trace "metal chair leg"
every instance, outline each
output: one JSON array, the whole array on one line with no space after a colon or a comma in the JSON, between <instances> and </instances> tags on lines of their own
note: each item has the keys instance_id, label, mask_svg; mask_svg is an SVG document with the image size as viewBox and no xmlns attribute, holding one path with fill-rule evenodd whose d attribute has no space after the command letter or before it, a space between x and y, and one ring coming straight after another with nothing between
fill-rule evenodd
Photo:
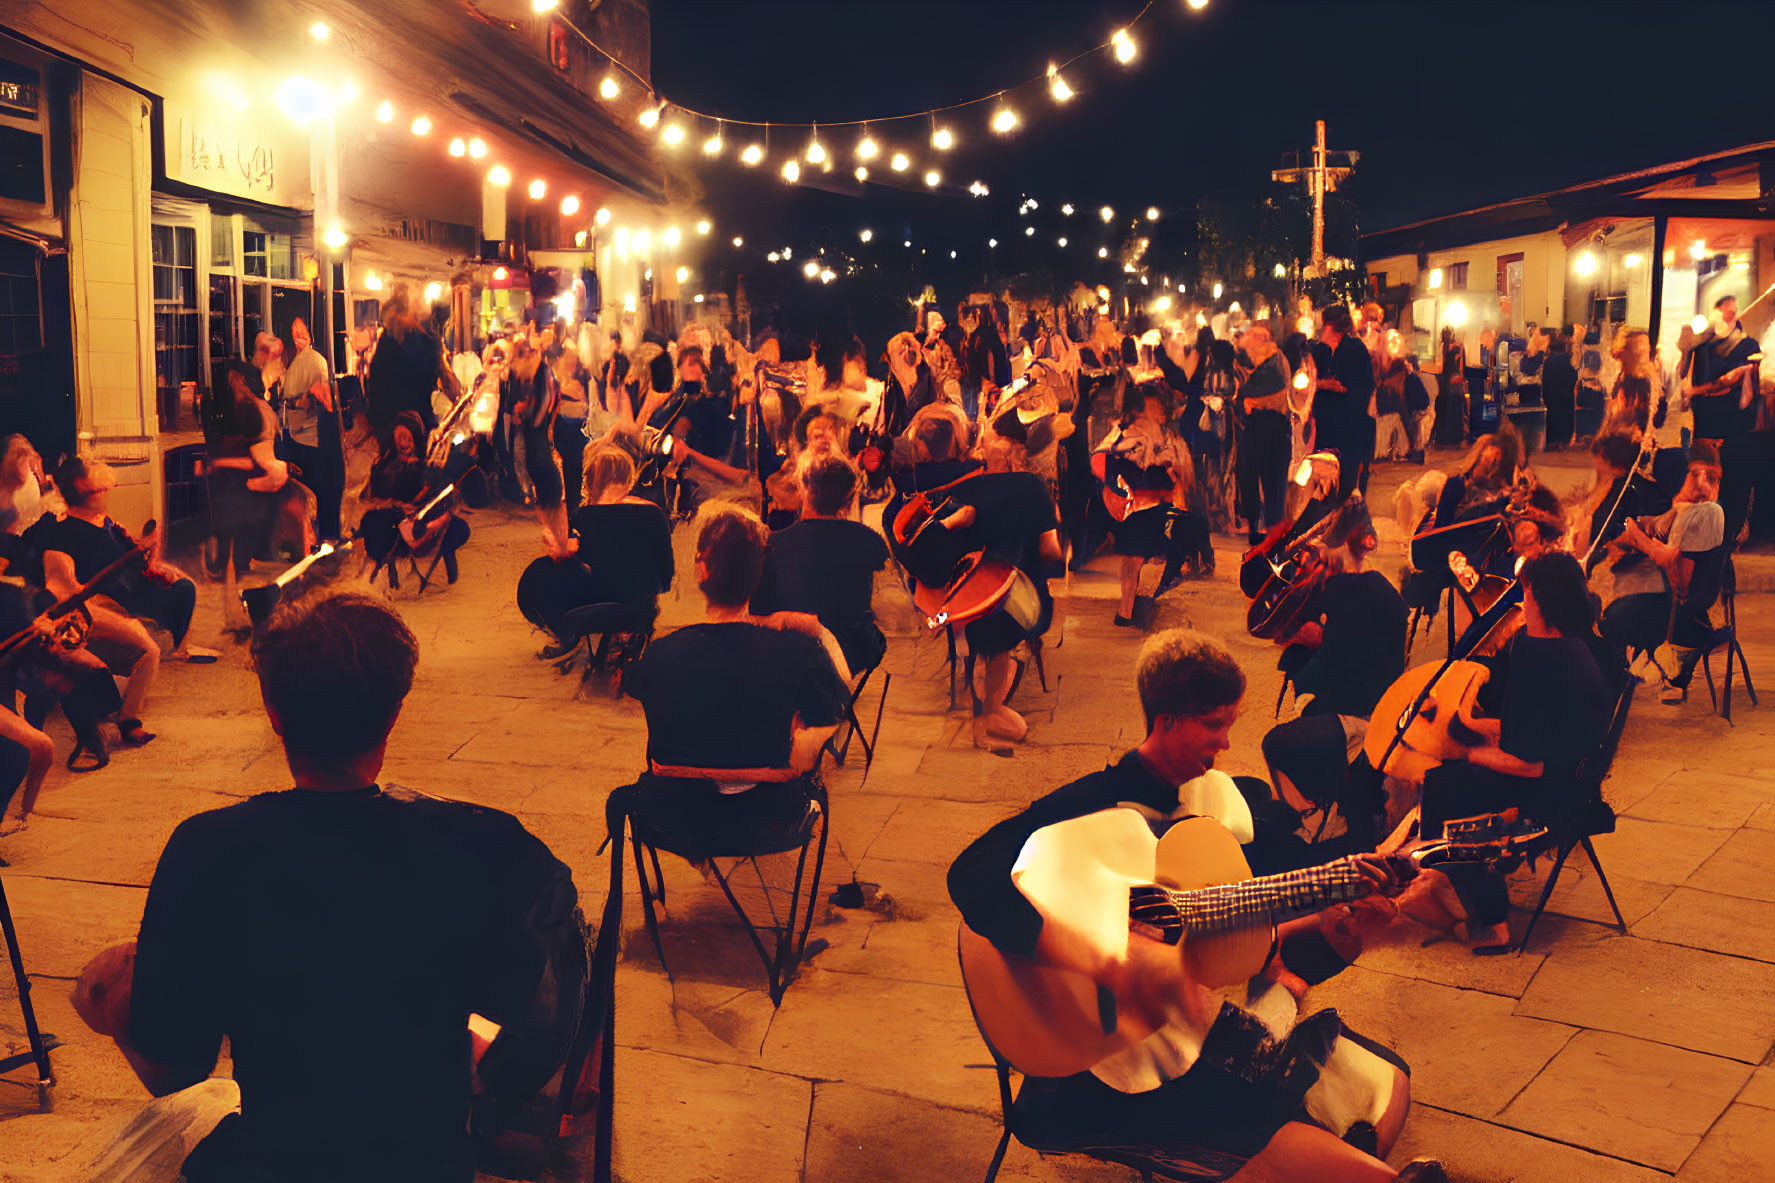
<instances>
[{"instance_id":1,"label":"metal chair leg","mask_svg":"<svg viewBox=\"0 0 1775 1183\"><path fill-rule=\"evenodd\" d=\"M1596 872L1607 899L1616 918L1617 931L1625 935L1627 927L1612 891L1589 836L1581 838L1582 846Z\"/></svg>"},{"instance_id":2,"label":"metal chair leg","mask_svg":"<svg viewBox=\"0 0 1775 1183\"><path fill-rule=\"evenodd\" d=\"M1046 694L1049 690L1048 684L1045 674L1045 668L1042 653L1044 647L1040 637L1030 642L1029 646L1041 689Z\"/></svg>"},{"instance_id":3,"label":"metal chair leg","mask_svg":"<svg viewBox=\"0 0 1775 1183\"><path fill-rule=\"evenodd\" d=\"M995 1069L1001 1104L1002 1134L982 1183L994 1183L1007 1151L1012 1134L1013 1100L1010 1085L1010 1066L995 1054Z\"/></svg>"},{"instance_id":4,"label":"metal chair leg","mask_svg":"<svg viewBox=\"0 0 1775 1183\"><path fill-rule=\"evenodd\" d=\"M643 864L642 843L635 834L631 824L631 837L637 874L641 890L645 925L654 945L662 968L667 974L669 980L673 976L664 955L663 944L654 908L655 898L649 886Z\"/></svg>"},{"instance_id":5,"label":"metal chair leg","mask_svg":"<svg viewBox=\"0 0 1775 1183\"><path fill-rule=\"evenodd\" d=\"M1548 903L1562 869L1573 848L1571 844L1562 843L1555 864L1544 885L1543 890L1517 949L1518 955L1526 951L1532 932Z\"/></svg>"}]
</instances>

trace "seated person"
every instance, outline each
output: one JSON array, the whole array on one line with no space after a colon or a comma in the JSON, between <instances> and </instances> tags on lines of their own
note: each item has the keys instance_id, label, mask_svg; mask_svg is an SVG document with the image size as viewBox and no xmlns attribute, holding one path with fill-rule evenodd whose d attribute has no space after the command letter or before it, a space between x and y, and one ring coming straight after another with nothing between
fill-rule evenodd
<instances>
[{"instance_id":1,"label":"seated person","mask_svg":"<svg viewBox=\"0 0 1775 1183\"><path fill-rule=\"evenodd\" d=\"M707 605L703 620L658 638L626 673L622 690L642 704L648 725L648 773L635 788L650 822L681 855L718 845L741 828L756 825L772 830L797 824L805 815L810 800L806 779L816 769L821 749L840 723L848 697L849 670L835 641L812 616L790 613L754 618L747 608L764 564L767 534L759 518L734 504L717 502L702 510L696 546L696 576Z\"/></svg>"},{"instance_id":2,"label":"seated person","mask_svg":"<svg viewBox=\"0 0 1775 1183\"><path fill-rule=\"evenodd\" d=\"M140 747L155 738L141 725L142 706L158 672L162 652L143 621L149 620L170 632L173 643L170 659L206 663L216 661L215 652L190 645L188 635L198 594L194 581L159 558L156 547L143 570L121 574L109 581L105 592L87 601L93 623L89 645L112 669L128 677L117 724L123 743ZM108 517L108 495L118 482L106 464L67 457L58 468L57 483L69 505L66 517L40 526L46 589L59 599L67 597L136 545L136 540Z\"/></svg>"},{"instance_id":3,"label":"seated person","mask_svg":"<svg viewBox=\"0 0 1775 1183\"><path fill-rule=\"evenodd\" d=\"M1692 452L1685 480L1669 511L1660 516L1625 520L1622 531L1608 549L1617 558L1613 568L1615 596L1603 613L1600 629L1624 663L1630 647L1654 652L1671 630L1673 599L1685 596L1693 561L1685 556L1714 550L1724 542L1725 516L1717 500L1720 469L1711 449L1698 443ZM1691 663L1670 682L1681 702L1694 669Z\"/></svg>"},{"instance_id":4,"label":"seated person","mask_svg":"<svg viewBox=\"0 0 1775 1183\"><path fill-rule=\"evenodd\" d=\"M593 449L584 468L583 506L571 518L580 547L566 561L544 556L534 561L519 580L519 606L529 621L549 631L555 640L538 654L547 661L559 658L572 651L582 638L567 627L566 616L573 609L594 604L619 604L639 607L650 621L657 612L656 598L669 589L675 572L669 523L657 504L632 494L636 469L627 451L612 442Z\"/></svg>"},{"instance_id":5,"label":"seated person","mask_svg":"<svg viewBox=\"0 0 1775 1183\"><path fill-rule=\"evenodd\" d=\"M1426 773L1421 798L1423 838L1441 838L1445 822L1517 808L1538 822L1565 822L1580 808L1575 772L1606 736L1619 694L1593 656L1594 616L1581 566L1570 554L1549 550L1522 564L1523 626L1506 648L1503 675L1491 678L1496 714L1473 719L1477 738L1463 759L1448 760ZM1424 888L1439 901L1437 914L1413 916L1456 932L1477 949L1498 949L1509 944L1504 922L1509 903L1500 878L1476 865L1446 871L1460 896L1460 913L1450 910L1445 893ZM1432 885L1446 872L1429 868L1419 878Z\"/></svg>"},{"instance_id":6,"label":"seated person","mask_svg":"<svg viewBox=\"0 0 1775 1183\"><path fill-rule=\"evenodd\" d=\"M6 818L14 795L22 786L24 790L17 824L2 831L7 835L24 829L54 757L54 745L50 737L23 717L16 709L19 678L18 661L11 656L0 662L0 822ZM0 640L36 625L23 589L10 582L0 582ZM35 642L26 642L28 649L37 647Z\"/></svg>"},{"instance_id":7,"label":"seated person","mask_svg":"<svg viewBox=\"0 0 1775 1183\"><path fill-rule=\"evenodd\" d=\"M1103 483L1103 501L1115 504L1124 516L1118 521L1113 510L1105 523L1120 561L1121 596L1115 625L1131 627L1140 572L1149 559L1162 557L1166 561L1154 596L1162 595L1183 578L1185 561L1195 568L1202 560L1207 531L1205 518L1186 516L1177 521L1172 508L1182 509L1181 498L1193 484L1193 468L1188 449L1169 431L1167 404L1154 387L1130 387L1124 417L1099 447L1092 460L1093 471ZM1211 557L1204 567L1212 570Z\"/></svg>"},{"instance_id":8,"label":"seated person","mask_svg":"<svg viewBox=\"0 0 1775 1183\"><path fill-rule=\"evenodd\" d=\"M1408 1114L1410 1089L1403 1063L1394 1053L1349 1031L1329 1009L1294 1022L1295 998L1355 960L1365 932L1391 919L1386 900L1368 900L1290 919L1281 914L1276 957L1261 978L1284 985L1290 995L1255 988L1249 1001L1287 1033L1279 1036L1252 1011L1220 1000L1187 977L1176 949L1121 929L1112 935L1081 931L1067 908L1028 896L1030 839L1044 828L1107 811L1132 809L1159 835L1182 817L1212 816L1248 845L1255 840L1251 813L1229 777L1213 769L1241 709L1246 679L1231 654L1204 634L1173 629L1146 640L1135 675L1147 729L1143 742L1116 764L1050 793L970 844L949 869L948 888L967 926L1004 954L1086 973L1116 998L1116 1020L1154 1034L1077 1076L1027 1079L1017 1101L1021 1128L1041 1132L1042 1149L1139 1145L1188 1163L1208 1158L1229 1175L1250 1163L1252 1177L1282 1180L1380 1180L1394 1177L1383 1162ZM1390 866L1376 855L1358 855L1346 861L1376 889L1391 895L1398 887Z\"/></svg>"},{"instance_id":9,"label":"seated person","mask_svg":"<svg viewBox=\"0 0 1775 1183\"><path fill-rule=\"evenodd\" d=\"M1595 553L1590 569L1602 555L1601 547L1615 539L1627 519L1647 511L1640 503L1645 493L1638 481L1628 482L1640 453L1639 445L1629 436L1619 433L1605 433L1594 439L1591 448L1596 479L1577 512L1573 546L1579 556Z\"/></svg>"},{"instance_id":10,"label":"seated person","mask_svg":"<svg viewBox=\"0 0 1775 1183\"><path fill-rule=\"evenodd\" d=\"M874 530L848 517L854 506L859 480L857 469L839 454L827 453L813 458L802 473L802 511L798 523L772 533L758 587L751 598L752 613L763 616L778 611L810 612L835 636L852 671L875 669L886 653L887 641L876 624L872 604L875 573L885 568L890 556L885 540Z\"/></svg>"},{"instance_id":11,"label":"seated person","mask_svg":"<svg viewBox=\"0 0 1775 1183\"><path fill-rule=\"evenodd\" d=\"M25 435L15 433L6 437L0 445L0 532L16 536L22 534L46 514L55 515L65 510L65 506L45 473L41 457Z\"/></svg>"},{"instance_id":12,"label":"seated person","mask_svg":"<svg viewBox=\"0 0 1775 1183\"><path fill-rule=\"evenodd\" d=\"M1312 695L1299 717L1276 725L1264 738L1262 746L1279 796L1304 817L1337 807L1346 824L1349 850L1373 849L1379 779L1365 763L1354 769L1351 762L1360 754L1368 720L1380 698L1403 672L1408 613L1404 600L1384 574L1367 566L1369 557L1378 544L1365 503L1354 498L1341 507L1320 548L1331 572L1313 602L1313 615L1288 640L1278 666L1294 683L1298 695Z\"/></svg>"},{"instance_id":13,"label":"seated person","mask_svg":"<svg viewBox=\"0 0 1775 1183\"><path fill-rule=\"evenodd\" d=\"M188 1182L467 1180L475 1173L470 1111L477 1090L491 1105L516 1105L535 1095L561 1065L578 1020L587 951L570 871L510 814L375 784L419 656L417 641L395 612L371 596L308 597L273 618L253 642L253 658L267 714L284 747L294 786L190 817L174 831L155 871L137 941L102 952L82 973L73 1001L82 1018L100 1034L112 1035L150 1093L162 1098L205 1083L227 1038L241 1102L184 1160Z\"/></svg>"},{"instance_id":14,"label":"seated person","mask_svg":"<svg viewBox=\"0 0 1775 1183\"><path fill-rule=\"evenodd\" d=\"M388 433L389 442L375 463L358 503L365 508L357 529L367 556L386 570L391 590L399 590L397 566L390 560L398 545L404 544L413 555L428 554L439 547L448 582L454 584L459 574L456 552L470 537L470 528L464 520L439 505L430 521L420 526L414 516L436 496L421 446L427 435L422 420L416 411L400 411Z\"/></svg>"}]
</instances>

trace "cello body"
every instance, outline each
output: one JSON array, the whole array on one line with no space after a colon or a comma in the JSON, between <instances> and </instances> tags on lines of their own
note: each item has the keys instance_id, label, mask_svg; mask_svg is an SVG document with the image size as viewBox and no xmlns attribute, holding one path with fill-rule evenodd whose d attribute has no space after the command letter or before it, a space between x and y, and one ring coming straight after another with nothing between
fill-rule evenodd
<instances>
[{"instance_id":1,"label":"cello body","mask_svg":"<svg viewBox=\"0 0 1775 1183\"><path fill-rule=\"evenodd\" d=\"M1383 694L1375 709L1364 742L1364 750L1372 766L1384 774L1414 784L1421 784L1426 772L1449 758L1463 758L1468 750L1484 741L1471 724L1478 691L1489 680L1490 670L1476 662L1458 660L1446 663L1428 663L1408 670Z\"/></svg>"}]
</instances>

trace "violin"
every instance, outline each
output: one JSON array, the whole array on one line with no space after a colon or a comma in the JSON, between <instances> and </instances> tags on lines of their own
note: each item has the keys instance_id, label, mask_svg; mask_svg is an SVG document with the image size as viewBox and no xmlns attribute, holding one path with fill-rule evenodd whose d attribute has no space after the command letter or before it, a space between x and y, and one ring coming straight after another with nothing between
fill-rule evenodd
<instances>
[{"instance_id":1,"label":"violin","mask_svg":"<svg viewBox=\"0 0 1775 1183\"><path fill-rule=\"evenodd\" d=\"M1316 544L1339 515L1328 512L1308 529L1294 537L1289 537L1299 518L1281 523L1256 547L1243 556L1239 583L1248 596L1247 633L1259 639L1279 640L1291 636L1308 616L1308 609L1332 571Z\"/></svg>"}]
</instances>

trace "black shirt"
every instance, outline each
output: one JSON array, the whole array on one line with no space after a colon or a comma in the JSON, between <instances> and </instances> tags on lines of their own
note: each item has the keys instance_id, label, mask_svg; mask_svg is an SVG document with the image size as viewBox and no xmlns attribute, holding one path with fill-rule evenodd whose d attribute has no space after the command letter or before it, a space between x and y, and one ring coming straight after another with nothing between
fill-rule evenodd
<instances>
[{"instance_id":1,"label":"black shirt","mask_svg":"<svg viewBox=\"0 0 1775 1183\"><path fill-rule=\"evenodd\" d=\"M737 621L689 625L654 641L625 676L622 690L642 703L648 721L648 760L662 766L729 769L784 769L790 765L793 720L811 728L839 723L850 695L822 644L801 632Z\"/></svg>"},{"instance_id":2,"label":"black shirt","mask_svg":"<svg viewBox=\"0 0 1775 1183\"><path fill-rule=\"evenodd\" d=\"M872 606L874 575L885 567L890 557L885 540L874 530L855 521L835 519L805 519L771 536L760 581L750 603L754 614L763 615L778 611L810 612L836 636L853 671L875 663L858 661L864 655L856 649L860 634L875 622Z\"/></svg>"},{"instance_id":3,"label":"black shirt","mask_svg":"<svg viewBox=\"0 0 1775 1183\"><path fill-rule=\"evenodd\" d=\"M121 530L107 517L105 526L101 527L71 515L44 525L40 536L43 550L65 553L73 560L77 580L83 583L89 580L104 567L124 555L131 544L121 536Z\"/></svg>"},{"instance_id":4,"label":"black shirt","mask_svg":"<svg viewBox=\"0 0 1775 1183\"><path fill-rule=\"evenodd\" d=\"M1700 439L1731 439L1755 429L1756 401L1753 397L1749 408L1740 408L1741 387L1735 387L1717 395L1694 398L1691 402L1694 418L1694 436ZM1725 351L1718 350L1717 343L1710 342L1697 348L1694 353L1692 380L1698 386L1718 380L1731 370L1746 363L1760 349L1757 340L1746 335Z\"/></svg>"},{"instance_id":5,"label":"black shirt","mask_svg":"<svg viewBox=\"0 0 1775 1183\"><path fill-rule=\"evenodd\" d=\"M586 505L574 513L571 527L580 540L578 558L591 572L601 595L609 596L608 602L630 604L647 602L670 588L675 568L669 525L663 512L655 503L631 502Z\"/></svg>"},{"instance_id":6,"label":"black shirt","mask_svg":"<svg viewBox=\"0 0 1775 1183\"><path fill-rule=\"evenodd\" d=\"M1320 376L1336 380L1346 388L1342 393L1322 389L1315 395L1313 415L1315 419L1339 427L1367 418L1369 401L1374 389L1373 365L1370 354L1359 338L1347 334L1330 353L1329 366L1322 361L1318 362ZM1322 357L1322 351L1315 349L1316 357Z\"/></svg>"},{"instance_id":7,"label":"black shirt","mask_svg":"<svg viewBox=\"0 0 1775 1183\"><path fill-rule=\"evenodd\" d=\"M190 1071L213 1067L224 1035L230 1042L243 1111L222 1123L186 1165L191 1179L263 1178L283 1180L470 1180L474 1175L466 1129L471 1091L470 1012L506 1028L480 1064L483 1082L532 1092L548 1079L571 1036L585 963L571 873L513 817L495 810L372 787L350 792L275 791L187 819L172 835L155 870L137 943L129 1041L152 1060ZM505 1039L521 1029L548 1033L526 1056Z\"/></svg>"},{"instance_id":8,"label":"black shirt","mask_svg":"<svg viewBox=\"0 0 1775 1183\"><path fill-rule=\"evenodd\" d=\"M1524 632L1512 640L1501 721L1500 748L1526 762L1542 762L1545 777L1568 777L1605 737L1612 717L1616 696L1600 673L1588 647L1579 639L1533 637Z\"/></svg>"},{"instance_id":9,"label":"black shirt","mask_svg":"<svg viewBox=\"0 0 1775 1183\"><path fill-rule=\"evenodd\" d=\"M1315 603L1315 610L1323 615L1323 641L1295 678L1300 691L1314 693L1313 713L1328 712L1362 718L1369 717L1381 696L1403 672L1408 613L1404 600L1384 574L1373 570L1335 575L1326 581Z\"/></svg>"}]
</instances>

